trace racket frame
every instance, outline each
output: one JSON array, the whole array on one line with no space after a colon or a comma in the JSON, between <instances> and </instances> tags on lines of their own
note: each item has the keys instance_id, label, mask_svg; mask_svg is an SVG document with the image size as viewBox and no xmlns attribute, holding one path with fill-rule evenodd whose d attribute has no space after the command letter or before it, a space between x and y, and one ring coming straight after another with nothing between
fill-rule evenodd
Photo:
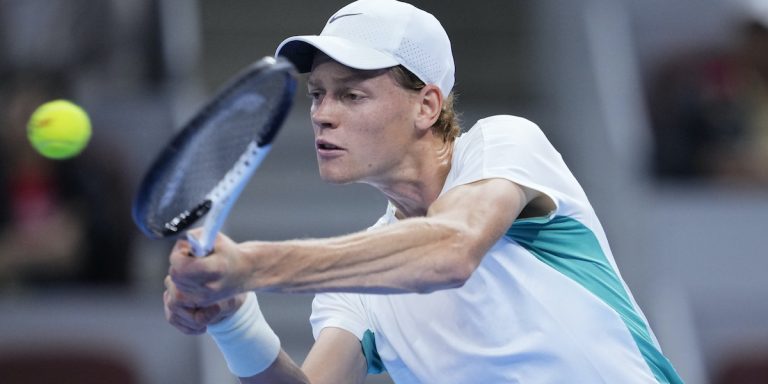
<instances>
[{"instance_id":1,"label":"racket frame","mask_svg":"<svg viewBox=\"0 0 768 384\"><path fill-rule=\"evenodd\" d=\"M216 236L242 191L271 148L272 141L282 125L292 105L297 83L295 67L286 60L266 57L246 68L236 75L187 123L166 147L145 176L133 206L133 217L141 231L151 238L163 238L180 235L205 216L201 231L198 236L193 236L187 232L186 237L190 242L194 256L205 256L212 252ZM162 228L148 224L148 219L151 215L147 206L152 190L156 188L164 169L160 164L171 162L179 148L183 148L192 144L193 138L204 127L214 112L240 84L254 76L261 76L265 71L278 71L287 78L285 91L275 97L280 97L273 118L264 127L266 134L250 141L238 159L219 182L207 193L201 202L187 210L180 213L168 222L162 224ZM169 182L178 182L174 176Z\"/></svg>"},{"instance_id":2,"label":"racket frame","mask_svg":"<svg viewBox=\"0 0 768 384\"><path fill-rule=\"evenodd\" d=\"M221 228L242 191L255 171L272 148L270 144L260 147L252 140L244 152L232 168L228 171L224 177L206 196L203 204L210 202L210 208L205 217L199 239L187 231L187 236L195 256L207 256L212 252L216 236Z\"/></svg>"}]
</instances>

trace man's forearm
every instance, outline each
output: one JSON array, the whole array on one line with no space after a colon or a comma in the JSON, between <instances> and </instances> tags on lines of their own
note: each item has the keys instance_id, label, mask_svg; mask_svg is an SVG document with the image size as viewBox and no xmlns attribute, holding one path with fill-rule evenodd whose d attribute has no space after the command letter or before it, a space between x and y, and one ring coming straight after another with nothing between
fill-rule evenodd
<instances>
[{"instance_id":1,"label":"man's forearm","mask_svg":"<svg viewBox=\"0 0 768 384\"><path fill-rule=\"evenodd\" d=\"M406 219L376 229L328 239L316 239L281 242L248 242L237 245L248 275L243 284L244 289L280 292L322 292L339 291L380 293L429 292L463 285L480 263L484 255L505 232L535 194L509 181L502 179L488 179L454 188L436 200L430 207L426 216Z\"/></svg>"},{"instance_id":2,"label":"man's forearm","mask_svg":"<svg viewBox=\"0 0 768 384\"><path fill-rule=\"evenodd\" d=\"M462 285L477 265L467 255L472 250L465 231L451 222L432 218L416 218L407 220L379 229L326 239L300 240L274 243L256 242L241 243L241 250L253 267L248 289L283 292L349 291L383 293L425 292Z\"/></svg>"},{"instance_id":3,"label":"man's forearm","mask_svg":"<svg viewBox=\"0 0 768 384\"><path fill-rule=\"evenodd\" d=\"M254 376L248 377L243 377L239 378L240 382L244 384L262 384L266 383L273 384L303 384L310 383L310 381L300 368L290 357L285 351L281 350L276 360L264 371Z\"/></svg>"}]
</instances>

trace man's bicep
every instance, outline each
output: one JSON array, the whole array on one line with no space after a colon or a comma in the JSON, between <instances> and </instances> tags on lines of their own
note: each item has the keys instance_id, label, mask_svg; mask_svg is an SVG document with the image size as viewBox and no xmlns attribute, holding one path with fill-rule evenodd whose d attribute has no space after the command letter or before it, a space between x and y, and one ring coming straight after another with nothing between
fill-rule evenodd
<instances>
[{"instance_id":1,"label":"man's bicep","mask_svg":"<svg viewBox=\"0 0 768 384\"><path fill-rule=\"evenodd\" d=\"M509 180L498 178L490 178L455 187L438 198L429 209L428 216L453 221L466 228L467 231L473 234L472 238L479 242L481 247L488 248L504 234L530 201L535 199L541 194L536 191L525 188Z\"/></svg>"},{"instance_id":2,"label":"man's bicep","mask_svg":"<svg viewBox=\"0 0 768 384\"><path fill-rule=\"evenodd\" d=\"M322 330L304 362L301 368L313 384L350 383L363 383L367 373L367 365L359 339L353 333L339 328L329 327Z\"/></svg>"}]
</instances>

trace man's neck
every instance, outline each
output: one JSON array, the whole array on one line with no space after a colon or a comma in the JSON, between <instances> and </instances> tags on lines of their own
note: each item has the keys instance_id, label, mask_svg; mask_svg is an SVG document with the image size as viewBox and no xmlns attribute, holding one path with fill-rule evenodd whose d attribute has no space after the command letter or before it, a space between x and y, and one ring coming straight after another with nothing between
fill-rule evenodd
<instances>
[{"instance_id":1,"label":"man's neck","mask_svg":"<svg viewBox=\"0 0 768 384\"><path fill-rule=\"evenodd\" d=\"M429 149L419 152L424 154L399 172L396 178L380 183L370 183L375 187L380 190L397 209L396 217L401 218L425 216L430 206L437 198L441 192L450 169L453 150L453 142L440 142L429 143Z\"/></svg>"}]
</instances>

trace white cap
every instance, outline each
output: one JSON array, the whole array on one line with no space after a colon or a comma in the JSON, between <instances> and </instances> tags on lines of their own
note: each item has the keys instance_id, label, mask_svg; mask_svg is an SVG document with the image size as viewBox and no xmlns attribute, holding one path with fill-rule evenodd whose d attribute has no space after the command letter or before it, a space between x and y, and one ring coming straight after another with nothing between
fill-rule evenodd
<instances>
[{"instance_id":1,"label":"white cap","mask_svg":"<svg viewBox=\"0 0 768 384\"><path fill-rule=\"evenodd\" d=\"M393 0L359 0L346 6L331 16L320 35L296 36L286 39L278 46L275 56L283 56L290 60L301 73L309 72L316 49L320 50L337 62L355 69L370 70L387 68L402 65L427 84L437 85L445 97L449 94L454 84L454 63L449 38L439 21L432 15L409 4Z\"/></svg>"}]
</instances>

